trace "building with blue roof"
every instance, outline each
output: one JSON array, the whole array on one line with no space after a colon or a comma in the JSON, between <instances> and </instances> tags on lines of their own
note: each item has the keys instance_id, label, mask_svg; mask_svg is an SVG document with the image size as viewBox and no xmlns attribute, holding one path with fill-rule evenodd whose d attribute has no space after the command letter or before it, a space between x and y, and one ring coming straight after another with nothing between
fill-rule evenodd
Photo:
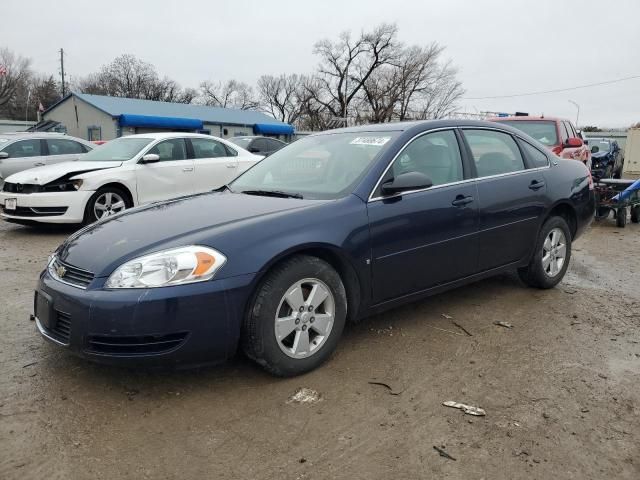
<instances>
[{"instance_id":1,"label":"building with blue roof","mask_svg":"<svg viewBox=\"0 0 640 480\"><path fill-rule=\"evenodd\" d=\"M293 127L258 111L233 109L190 104L175 103L87 94L72 92L43 112L42 123L74 136L93 141L114 139L121 136L142 133L169 131L180 131L204 133L224 138L236 136L253 135L273 136L288 141L294 133Z\"/></svg>"}]
</instances>

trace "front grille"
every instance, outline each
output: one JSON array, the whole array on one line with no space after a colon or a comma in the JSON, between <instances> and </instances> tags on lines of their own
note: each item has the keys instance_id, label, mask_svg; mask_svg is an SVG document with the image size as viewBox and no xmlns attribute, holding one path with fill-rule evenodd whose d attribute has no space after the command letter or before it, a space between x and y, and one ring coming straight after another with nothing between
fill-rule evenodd
<instances>
[{"instance_id":1,"label":"front grille","mask_svg":"<svg viewBox=\"0 0 640 480\"><path fill-rule=\"evenodd\" d=\"M55 311L55 324L51 331L58 339L65 343L69 343L70 336L71 330L71 318L69 314L59 311Z\"/></svg>"},{"instance_id":2,"label":"front grille","mask_svg":"<svg viewBox=\"0 0 640 480\"><path fill-rule=\"evenodd\" d=\"M50 274L59 281L73 285L82 288L86 288L94 278L94 274L85 270L80 269L62 261L56 258L50 263L49 270Z\"/></svg>"},{"instance_id":3,"label":"front grille","mask_svg":"<svg viewBox=\"0 0 640 480\"><path fill-rule=\"evenodd\" d=\"M18 207L12 210L8 210L2 205L2 209L5 214L16 216L25 217L36 217L57 216L65 214L68 208L69 207Z\"/></svg>"},{"instance_id":4,"label":"front grille","mask_svg":"<svg viewBox=\"0 0 640 480\"><path fill-rule=\"evenodd\" d=\"M42 187L40 185L28 184L20 184L5 182L3 186L3 192L16 193L27 194L40 192Z\"/></svg>"},{"instance_id":5,"label":"front grille","mask_svg":"<svg viewBox=\"0 0 640 480\"><path fill-rule=\"evenodd\" d=\"M187 331L165 335L125 336L98 336L100 335L89 336L87 342L87 352L113 355L132 356L166 353L180 346L184 341L188 335Z\"/></svg>"}]
</instances>

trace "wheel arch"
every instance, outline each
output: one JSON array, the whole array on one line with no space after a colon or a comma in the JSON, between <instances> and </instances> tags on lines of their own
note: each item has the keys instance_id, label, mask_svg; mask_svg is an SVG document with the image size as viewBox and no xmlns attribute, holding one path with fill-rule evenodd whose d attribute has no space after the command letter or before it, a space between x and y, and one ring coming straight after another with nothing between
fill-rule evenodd
<instances>
[{"instance_id":1,"label":"wheel arch","mask_svg":"<svg viewBox=\"0 0 640 480\"><path fill-rule=\"evenodd\" d=\"M123 183L115 181L111 181L101 185L96 189L96 192L101 189L110 187L119 189L123 191L128 197L130 204L130 208L136 205L135 199L133 194L130 188Z\"/></svg>"},{"instance_id":2,"label":"wheel arch","mask_svg":"<svg viewBox=\"0 0 640 480\"><path fill-rule=\"evenodd\" d=\"M544 219L540 227L541 228L548 219L554 216L560 216L567 222L571 234L572 240L575 238L578 228L578 216L576 210L569 202L562 201L555 204L550 210Z\"/></svg>"},{"instance_id":3,"label":"wheel arch","mask_svg":"<svg viewBox=\"0 0 640 480\"><path fill-rule=\"evenodd\" d=\"M334 268L339 275L344 285L347 297L347 322L355 322L359 317L360 308L363 296L362 291L362 283L351 261L341 252L339 248L329 244L315 243L313 244L300 245L286 250L273 257L261 268L259 273L253 283L250 297L250 301L247 305L247 310L249 309L264 278L273 268L292 257L299 255L307 255L319 258L326 262Z\"/></svg>"}]
</instances>

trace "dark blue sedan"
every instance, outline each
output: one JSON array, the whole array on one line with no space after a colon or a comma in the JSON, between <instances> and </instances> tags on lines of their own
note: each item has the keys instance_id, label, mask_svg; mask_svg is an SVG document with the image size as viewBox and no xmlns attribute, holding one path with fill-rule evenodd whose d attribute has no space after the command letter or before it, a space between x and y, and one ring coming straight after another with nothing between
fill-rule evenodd
<instances>
[{"instance_id":1,"label":"dark blue sedan","mask_svg":"<svg viewBox=\"0 0 640 480\"><path fill-rule=\"evenodd\" d=\"M312 370L328 358L340 339L345 323L400 304L516 268L526 285L551 289L563 278L570 260L572 244L594 217L594 198L590 174L581 162L560 159L520 131L494 123L466 121L426 121L366 126L325 132L302 139L269 156L220 191L154 204L121 213L77 232L57 249L39 280L35 300L35 313L38 331L49 340L91 360L140 365L163 363L193 365L222 361L234 355L238 348L275 375L289 376Z\"/></svg>"}]
</instances>

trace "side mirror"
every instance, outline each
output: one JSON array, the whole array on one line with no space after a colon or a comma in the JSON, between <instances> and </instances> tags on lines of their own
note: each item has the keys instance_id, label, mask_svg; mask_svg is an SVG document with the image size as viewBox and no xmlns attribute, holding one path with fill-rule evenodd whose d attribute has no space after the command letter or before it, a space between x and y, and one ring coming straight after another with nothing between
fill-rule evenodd
<instances>
[{"instance_id":1,"label":"side mirror","mask_svg":"<svg viewBox=\"0 0 640 480\"><path fill-rule=\"evenodd\" d=\"M4 152L0 152L0 160L9 158L10 155L6 152L2 151Z\"/></svg>"},{"instance_id":2,"label":"side mirror","mask_svg":"<svg viewBox=\"0 0 640 480\"><path fill-rule=\"evenodd\" d=\"M142 158L140 162L145 164L148 163L154 163L159 161L160 159L159 155L155 154L145 154Z\"/></svg>"},{"instance_id":3,"label":"side mirror","mask_svg":"<svg viewBox=\"0 0 640 480\"><path fill-rule=\"evenodd\" d=\"M595 145L591 147L591 153L598 153L599 151L599 147Z\"/></svg>"},{"instance_id":4,"label":"side mirror","mask_svg":"<svg viewBox=\"0 0 640 480\"><path fill-rule=\"evenodd\" d=\"M565 145L565 148L577 148L583 146L583 142L580 138L574 137L569 137Z\"/></svg>"},{"instance_id":5,"label":"side mirror","mask_svg":"<svg viewBox=\"0 0 640 480\"><path fill-rule=\"evenodd\" d=\"M382 184L382 195L390 195L415 190L425 189L430 187L434 184L431 179L425 175L419 172L408 172L399 175L393 179Z\"/></svg>"}]
</instances>

